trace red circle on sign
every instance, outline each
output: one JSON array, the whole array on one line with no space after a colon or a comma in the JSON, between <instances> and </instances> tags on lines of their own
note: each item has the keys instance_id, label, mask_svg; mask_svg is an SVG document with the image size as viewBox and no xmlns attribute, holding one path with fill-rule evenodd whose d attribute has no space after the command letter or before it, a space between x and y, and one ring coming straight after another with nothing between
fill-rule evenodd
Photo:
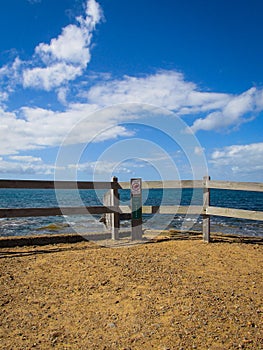
<instances>
[{"instance_id":1,"label":"red circle on sign","mask_svg":"<svg viewBox=\"0 0 263 350\"><path fill-rule=\"evenodd\" d=\"M134 190L139 190L140 188L140 184L138 183L134 183L133 182L132 187Z\"/></svg>"}]
</instances>

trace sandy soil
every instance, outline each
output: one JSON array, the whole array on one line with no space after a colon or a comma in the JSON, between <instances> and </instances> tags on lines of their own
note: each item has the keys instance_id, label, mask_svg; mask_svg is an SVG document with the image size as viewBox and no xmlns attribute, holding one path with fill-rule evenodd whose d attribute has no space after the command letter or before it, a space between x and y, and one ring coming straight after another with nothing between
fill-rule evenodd
<instances>
[{"instance_id":1,"label":"sandy soil","mask_svg":"<svg viewBox=\"0 0 263 350\"><path fill-rule=\"evenodd\" d=\"M262 281L263 263L263 244L233 243L222 242L207 244L198 239L179 239L163 242L131 246L105 248L89 242L28 247L0 248L0 324L0 349L7 349L126 349L155 349L159 350L178 349L263 349L263 285Z\"/></svg>"}]
</instances>

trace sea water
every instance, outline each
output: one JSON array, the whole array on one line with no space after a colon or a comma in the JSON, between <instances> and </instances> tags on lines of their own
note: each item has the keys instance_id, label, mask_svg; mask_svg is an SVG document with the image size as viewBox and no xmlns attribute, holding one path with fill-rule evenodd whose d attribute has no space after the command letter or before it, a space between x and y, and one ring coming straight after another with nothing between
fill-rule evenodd
<instances>
[{"instance_id":1,"label":"sea water","mask_svg":"<svg viewBox=\"0 0 263 350\"><path fill-rule=\"evenodd\" d=\"M0 236L16 236L67 233L76 233L83 234L89 232L98 232L105 231L104 223L100 222L101 215L76 215L72 216L36 217L14 218L4 218L0 219ZM56 192L55 190L13 189L0 189L0 208L26 208L47 207L70 206L92 206L103 205L103 196L106 190L82 190L78 191L68 190L60 190ZM202 189L154 189L147 191L143 191L143 205L202 205ZM256 192L225 190L211 190L211 205L213 206L252 210L263 211L263 192ZM143 215L143 227L153 229L202 230L202 217L199 215L180 215L176 214L162 215ZM263 221L257 221L233 218L215 217L211 217L211 231L232 234L236 234L250 236L263 236ZM130 205L130 190L120 190L120 200L122 205ZM121 221L121 230L130 229L130 221L126 220Z\"/></svg>"}]
</instances>

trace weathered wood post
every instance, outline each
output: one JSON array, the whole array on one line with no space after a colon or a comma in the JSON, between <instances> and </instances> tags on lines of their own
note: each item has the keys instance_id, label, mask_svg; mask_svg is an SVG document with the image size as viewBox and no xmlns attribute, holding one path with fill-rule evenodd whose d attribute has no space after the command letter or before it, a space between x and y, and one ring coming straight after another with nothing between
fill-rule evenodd
<instances>
[{"instance_id":1,"label":"weathered wood post","mask_svg":"<svg viewBox=\"0 0 263 350\"><path fill-rule=\"evenodd\" d=\"M210 190L208 182L209 182L210 178L210 176L204 176L203 179L203 223L203 241L209 243L210 241L210 216L205 214L206 213L206 209L209 205L210 207Z\"/></svg>"},{"instance_id":2,"label":"weathered wood post","mask_svg":"<svg viewBox=\"0 0 263 350\"><path fill-rule=\"evenodd\" d=\"M111 216L111 229L112 233L111 236L112 240L118 240L119 238L120 219L119 210L119 196L118 189L117 187L110 190L111 196L111 204L114 208L114 213L110 214ZM112 178L112 182L117 184L118 182L118 178L114 176Z\"/></svg>"},{"instance_id":3,"label":"weathered wood post","mask_svg":"<svg viewBox=\"0 0 263 350\"><path fill-rule=\"evenodd\" d=\"M132 219L132 228L131 239L134 240L142 240L142 181L139 177L135 179L131 179L130 182L131 197Z\"/></svg>"},{"instance_id":4,"label":"weathered wood post","mask_svg":"<svg viewBox=\"0 0 263 350\"><path fill-rule=\"evenodd\" d=\"M109 190L109 191L104 194L103 201L103 205L108 207L113 205L114 209L114 213L108 213L104 214L104 218L101 221L105 223L106 228L111 230L111 238L114 240L118 240L119 238L120 217L119 214L119 196L118 189L115 185L114 187L116 187ZM118 178L113 176L111 182L116 183L118 183Z\"/></svg>"}]
</instances>

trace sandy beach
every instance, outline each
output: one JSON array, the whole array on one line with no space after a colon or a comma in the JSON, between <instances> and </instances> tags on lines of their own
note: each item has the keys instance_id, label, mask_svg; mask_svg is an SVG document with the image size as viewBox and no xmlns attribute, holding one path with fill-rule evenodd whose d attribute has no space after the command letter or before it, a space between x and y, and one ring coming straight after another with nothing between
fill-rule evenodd
<instances>
[{"instance_id":1,"label":"sandy beach","mask_svg":"<svg viewBox=\"0 0 263 350\"><path fill-rule=\"evenodd\" d=\"M67 243L4 248L0 249L0 282L1 294L0 301L1 313L0 342L2 350L21 349L148 349L166 350L201 349L263 349L263 284L262 280L263 264L263 242L254 243L217 240L210 244L203 243L200 237L189 237L185 239L179 236L169 240L146 244L105 248L90 242Z\"/></svg>"}]
</instances>

